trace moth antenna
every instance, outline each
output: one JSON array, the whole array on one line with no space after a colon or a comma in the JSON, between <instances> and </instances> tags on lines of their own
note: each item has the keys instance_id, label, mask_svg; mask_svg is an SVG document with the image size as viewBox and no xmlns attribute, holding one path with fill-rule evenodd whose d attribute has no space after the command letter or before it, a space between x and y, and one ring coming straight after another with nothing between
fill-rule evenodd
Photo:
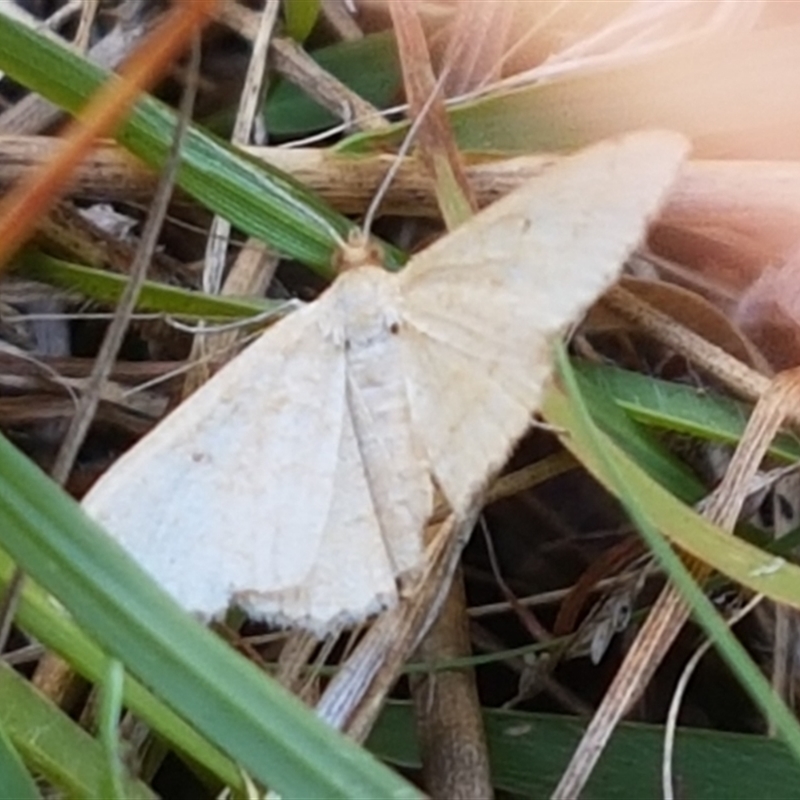
<instances>
[{"instance_id":1,"label":"moth antenna","mask_svg":"<svg viewBox=\"0 0 800 800\"><path fill-rule=\"evenodd\" d=\"M437 80L433 89L419 113L412 123L399 149L393 162L387 171L378 188L366 212L362 226L363 236L368 239L376 213L384 197L401 166L421 125L433 104L450 72L452 64L446 64Z\"/></svg>"}]
</instances>

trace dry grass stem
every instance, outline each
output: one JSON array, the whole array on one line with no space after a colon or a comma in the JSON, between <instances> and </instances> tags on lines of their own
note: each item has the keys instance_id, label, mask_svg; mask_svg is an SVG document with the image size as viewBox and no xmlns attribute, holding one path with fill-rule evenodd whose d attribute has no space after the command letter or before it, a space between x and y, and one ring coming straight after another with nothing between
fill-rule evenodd
<instances>
[{"instance_id":1,"label":"dry grass stem","mask_svg":"<svg viewBox=\"0 0 800 800\"><path fill-rule=\"evenodd\" d=\"M462 549L472 530L478 511L477 505L462 521L451 515L436 531L428 548L425 569L419 581L409 588L409 594L394 608L379 616L326 689L317 706L318 715L336 728L345 731L359 741L363 741L374 723L385 699L404 664L438 614L458 564Z\"/></svg>"},{"instance_id":2,"label":"dry grass stem","mask_svg":"<svg viewBox=\"0 0 800 800\"><path fill-rule=\"evenodd\" d=\"M750 400L757 400L766 392L770 384L770 379L752 369L726 352L638 298L620 286L615 286L605 295L602 301L618 314L655 339L685 357L717 379L741 397ZM794 427L800 425L800 416L792 412L787 418Z\"/></svg>"},{"instance_id":3,"label":"dry grass stem","mask_svg":"<svg viewBox=\"0 0 800 800\"><path fill-rule=\"evenodd\" d=\"M354 41L363 38L364 34L343 0L321 0L321 13L327 23L336 34L337 38L343 41Z\"/></svg>"},{"instance_id":4,"label":"dry grass stem","mask_svg":"<svg viewBox=\"0 0 800 800\"><path fill-rule=\"evenodd\" d=\"M778 232L785 238L800 212L800 164L792 162L692 161L684 166L662 212L660 222L673 226L692 225L700 218L707 224L755 234ZM242 148L246 153L290 174L343 213L361 214L370 201L394 158L390 155L342 156L314 148L298 149L250 146ZM100 142L72 174L71 194L103 200L142 201L152 197L156 177L112 142ZM496 160L467 161L464 169L481 208L497 200L557 161L558 155L547 154ZM381 213L431 218L439 216L430 178L417 159L408 158L401 166L382 203ZM31 170L51 161L59 141L50 137L4 135L0 137L0 187L9 186Z\"/></svg>"},{"instance_id":5,"label":"dry grass stem","mask_svg":"<svg viewBox=\"0 0 800 800\"><path fill-rule=\"evenodd\" d=\"M216 214L209 229L202 279L203 291L215 294L232 295L237 294L262 296L268 287L277 265L277 258L261 243L249 240L249 248L240 253L223 283L231 229L229 221ZM280 7L278 0L269 0L265 5L262 13L255 16L258 23L252 42L252 51L234 122L232 143L245 146L251 141L259 107L266 88L267 58ZM207 368L207 358L226 350L232 352L231 347L240 335L236 333L227 333L218 338L201 335L195 337L189 359L198 363L186 374L182 396L187 396L211 376Z\"/></svg>"},{"instance_id":6,"label":"dry grass stem","mask_svg":"<svg viewBox=\"0 0 800 800\"><path fill-rule=\"evenodd\" d=\"M472 670L462 669L412 676L411 687L416 720L416 727L422 760L424 786L430 797L457 800L490 799L494 795L481 708ZM463 581L458 569L438 617L417 648L415 659L424 663L459 658L471 652L471 646Z\"/></svg>"},{"instance_id":7,"label":"dry grass stem","mask_svg":"<svg viewBox=\"0 0 800 800\"><path fill-rule=\"evenodd\" d=\"M492 798L493 792L482 715L473 670L449 671L412 680L411 686L422 756L425 787L434 798ZM398 42L405 92L414 122L407 134L408 139L415 135L419 157L432 180L438 205L447 229L453 229L466 222L477 209L440 91L441 81L451 77L454 60L446 63L444 74L436 78L417 6L398 0L390 0L389 8ZM433 620L417 651L423 659L434 661L465 656L471 652L466 597L461 570L456 570L440 612ZM459 7L457 17L463 20L470 17L474 4ZM471 43L476 55L484 49L473 36ZM366 218L370 220L375 210L372 204Z\"/></svg>"},{"instance_id":8,"label":"dry grass stem","mask_svg":"<svg viewBox=\"0 0 800 800\"><path fill-rule=\"evenodd\" d=\"M296 43L289 39L278 37L272 40L270 62L277 72L296 85L333 114L355 129L379 129L387 124L378 110L321 67ZM232 0L228 0L219 7L218 20L250 41L254 42L260 22L258 12L250 11Z\"/></svg>"}]
</instances>

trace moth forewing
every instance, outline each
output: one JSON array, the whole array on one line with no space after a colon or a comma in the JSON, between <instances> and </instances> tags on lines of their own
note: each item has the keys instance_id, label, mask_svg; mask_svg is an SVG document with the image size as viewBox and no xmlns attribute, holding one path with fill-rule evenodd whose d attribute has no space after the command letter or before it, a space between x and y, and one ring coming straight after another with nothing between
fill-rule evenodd
<instances>
[{"instance_id":1,"label":"moth forewing","mask_svg":"<svg viewBox=\"0 0 800 800\"><path fill-rule=\"evenodd\" d=\"M371 266L350 268L315 302L279 322L217 374L114 465L84 499L84 507L187 609L212 618L235 602L257 618L323 633L342 623L354 623L397 601L396 579L423 566L422 529L431 512L433 484L439 484L454 511L462 514L528 427L550 370L549 343L615 280L628 253L643 236L687 150L682 136L658 132L637 134L594 147L560 162L419 255L397 276Z\"/></svg>"},{"instance_id":2,"label":"moth forewing","mask_svg":"<svg viewBox=\"0 0 800 800\"><path fill-rule=\"evenodd\" d=\"M685 137L667 132L645 132L596 145L558 163L476 216L473 220L415 257L400 276L404 322L415 334L409 337L406 360L414 377L410 400L414 427L425 432L426 455L437 480L454 510L465 509L476 492L505 461L511 448L527 428L530 414L537 409L550 368L550 345L554 337L576 320L617 278L628 254L642 239L688 151Z\"/></svg>"},{"instance_id":3,"label":"moth forewing","mask_svg":"<svg viewBox=\"0 0 800 800\"><path fill-rule=\"evenodd\" d=\"M146 568L183 606L207 618L222 614L229 605L232 592L244 586L286 588L302 584L321 544L335 479L344 402L345 366L339 350L320 334L313 308L306 307L281 321L268 337L262 337L229 363L113 465L84 498L83 507ZM303 549L297 547L298 531L302 531Z\"/></svg>"}]
</instances>

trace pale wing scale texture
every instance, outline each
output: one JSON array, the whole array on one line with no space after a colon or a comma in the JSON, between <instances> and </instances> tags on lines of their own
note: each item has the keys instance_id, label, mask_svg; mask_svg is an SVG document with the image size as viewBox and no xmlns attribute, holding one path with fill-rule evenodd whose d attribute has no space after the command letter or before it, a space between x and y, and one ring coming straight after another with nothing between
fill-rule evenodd
<instances>
[{"instance_id":1,"label":"pale wing scale texture","mask_svg":"<svg viewBox=\"0 0 800 800\"><path fill-rule=\"evenodd\" d=\"M337 461L329 511L325 520L325 532L316 551L308 550L303 528L287 534L295 549L307 560L308 570L293 586L281 586L254 575L238 584L242 589L234 594L232 600L254 618L282 624L296 624L321 636L338 624L352 624L396 601L395 571L387 549L381 545L381 530L376 518L362 457L350 413L344 409L338 442L317 442L322 446L332 444ZM251 559L257 563L262 557L258 551L258 539L252 543ZM302 503L316 488L308 487L298 499ZM268 516L264 521L263 532L269 528Z\"/></svg>"},{"instance_id":2,"label":"pale wing scale texture","mask_svg":"<svg viewBox=\"0 0 800 800\"><path fill-rule=\"evenodd\" d=\"M373 351L353 348L348 355L348 399L362 459L366 468L371 500L380 524L384 545L388 551L396 575L412 572L421 565L423 554L423 528L432 511L432 485L422 443L417 440L412 423L403 370L401 345L397 337L389 335L381 338ZM386 273L379 273L382 280L390 278Z\"/></svg>"},{"instance_id":3,"label":"pale wing scale texture","mask_svg":"<svg viewBox=\"0 0 800 800\"><path fill-rule=\"evenodd\" d=\"M186 608L209 618L227 609L233 592L242 588L268 586L275 590L303 584L323 542L332 505L336 501L339 446L345 414L345 362L343 352L321 334L316 307L310 306L290 316L233 360L118 461L97 483L82 502L85 510L100 523Z\"/></svg>"},{"instance_id":4,"label":"pale wing scale texture","mask_svg":"<svg viewBox=\"0 0 800 800\"><path fill-rule=\"evenodd\" d=\"M110 532L181 605L206 618L220 615L234 601L254 617L281 624L294 623L321 634L337 623L353 623L397 601L396 577L420 567L423 552L422 529L431 512L432 489L421 446L414 440L397 342L386 330L380 305L383 293L394 288L393 277L375 268L338 283L317 302L282 321L219 372L110 469L83 500L84 509ZM348 320L342 305L366 302L365 320ZM344 344L349 335L355 336L353 348ZM366 329L369 341L357 338Z\"/></svg>"},{"instance_id":5,"label":"pale wing scale texture","mask_svg":"<svg viewBox=\"0 0 800 800\"><path fill-rule=\"evenodd\" d=\"M428 461L439 484L455 511L462 511L491 474L500 468L528 424L529 414L537 408L549 368L551 339L577 318L614 282L627 255L643 237L646 227L674 179L688 146L683 137L665 132L647 132L599 144L560 162L415 257L399 277L405 347L404 358L413 423L424 439Z\"/></svg>"},{"instance_id":6,"label":"pale wing scale texture","mask_svg":"<svg viewBox=\"0 0 800 800\"><path fill-rule=\"evenodd\" d=\"M409 396L415 428L426 431L426 455L437 482L455 511L463 513L474 494L481 489L490 475L502 466L512 446L530 426L532 413L548 371L548 352L539 347L539 360L499 368L495 362L481 359L479 355L451 345L410 325L403 337L408 344L405 360ZM530 382L524 387L515 371L525 369Z\"/></svg>"}]
</instances>

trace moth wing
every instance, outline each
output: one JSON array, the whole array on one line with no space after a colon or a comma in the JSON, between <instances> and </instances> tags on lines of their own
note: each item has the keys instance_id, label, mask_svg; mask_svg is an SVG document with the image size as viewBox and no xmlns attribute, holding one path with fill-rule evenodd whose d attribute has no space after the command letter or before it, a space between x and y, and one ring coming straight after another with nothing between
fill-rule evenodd
<instances>
[{"instance_id":1,"label":"moth wing","mask_svg":"<svg viewBox=\"0 0 800 800\"><path fill-rule=\"evenodd\" d=\"M348 401L373 505L380 523L383 540L394 568L395 575L414 573L424 560L423 530L432 512L433 489L423 447L413 427L402 364L403 349L399 337L387 332L364 351L353 345L348 352ZM381 279L391 281L393 276L381 271Z\"/></svg>"},{"instance_id":2,"label":"moth wing","mask_svg":"<svg viewBox=\"0 0 800 800\"><path fill-rule=\"evenodd\" d=\"M346 368L343 350L321 331L325 307L315 303L281 321L221 370L118 461L84 498L83 506L182 606L207 618L221 614L231 602L255 590L265 591L249 605L261 618L303 622L321 630L333 605L308 586L312 577L328 567L319 563L340 548L345 549L343 570L352 568L353 576L336 575L350 587L340 598L346 608L368 606L374 596L395 589L385 553L359 558L361 544L380 534L369 503L364 513L352 515L346 541L334 529L343 519L341 490L346 487L357 506L365 492L362 465L352 447L352 424L345 402Z\"/></svg>"},{"instance_id":3,"label":"moth wing","mask_svg":"<svg viewBox=\"0 0 800 800\"><path fill-rule=\"evenodd\" d=\"M380 289L394 285L391 275L375 268L344 274L318 302L321 307L347 309L342 339L346 364L343 412L337 462L338 466L327 524L313 568L304 583L290 592L254 591L237 593L235 600L253 616L275 618L298 621L320 633L337 623L351 624L397 601L396 577L414 574L424 559L422 530L432 508L432 486L422 450L414 436L401 361L401 348L397 338L380 324L375 335L359 336L359 313L369 317L387 301Z\"/></svg>"},{"instance_id":4,"label":"moth wing","mask_svg":"<svg viewBox=\"0 0 800 800\"><path fill-rule=\"evenodd\" d=\"M404 358L413 423L425 443L427 457L437 481L454 509L461 511L494 471L500 468L528 426L549 373L551 340L584 312L617 277L627 255L644 235L649 220L658 208L688 149L682 136L665 132L646 132L597 145L562 160L414 258L398 277L402 298Z\"/></svg>"},{"instance_id":5,"label":"moth wing","mask_svg":"<svg viewBox=\"0 0 800 800\"><path fill-rule=\"evenodd\" d=\"M393 523L395 519L381 491L388 476L383 471L386 465L368 448L357 430L358 415L349 392L345 399L337 451L337 467L325 529L310 571L302 582L289 589L248 591L237 592L233 599L253 617L285 623L299 623L319 634L324 634L337 624L352 624L387 606L393 605L397 597L395 576L419 561L421 543L414 563L397 561L417 541L421 542L421 532L405 526L399 531ZM401 546L397 546L393 540L398 531L401 535ZM399 497L396 502L404 505L407 498ZM409 539L407 548L401 547L404 539ZM381 437L376 430L374 438Z\"/></svg>"}]
</instances>

